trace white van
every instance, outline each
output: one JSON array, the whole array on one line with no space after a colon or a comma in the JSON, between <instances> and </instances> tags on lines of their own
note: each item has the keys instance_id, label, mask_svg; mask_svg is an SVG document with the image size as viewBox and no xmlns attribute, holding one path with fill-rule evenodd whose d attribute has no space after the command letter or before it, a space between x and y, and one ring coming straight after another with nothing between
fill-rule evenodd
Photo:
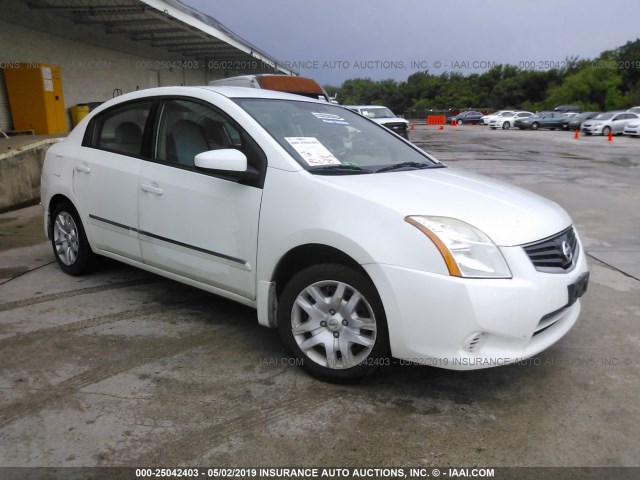
<instances>
[{"instance_id":1,"label":"white van","mask_svg":"<svg viewBox=\"0 0 640 480\"><path fill-rule=\"evenodd\" d=\"M330 103L338 103L332 99L322 86L312 79L304 77L272 74L256 74L230 77L208 82L208 86L230 86L265 89L306 96L307 97L326 101Z\"/></svg>"}]
</instances>

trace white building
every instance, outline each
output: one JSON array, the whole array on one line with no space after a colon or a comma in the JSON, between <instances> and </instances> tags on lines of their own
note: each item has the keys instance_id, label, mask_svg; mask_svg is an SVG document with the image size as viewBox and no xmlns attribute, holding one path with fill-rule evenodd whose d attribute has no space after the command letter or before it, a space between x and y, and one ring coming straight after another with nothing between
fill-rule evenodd
<instances>
[{"instance_id":1,"label":"white building","mask_svg":"<svg viewBox=\"0 0 640 480\"><path fill-rule=\"evenodd\" d=\"M178 0L0 0L0 69L22 62L36 65L40 63L60 65L65 108L80 104L105 101L118 94L156 86L175 85L204 85L210 80L243 73L277 72L287 74L296 73L278 65L276 60L233 33L218 21L183 4ZM0 74L0 130L12 130L12 122L4 78ZM229 3L214 2L222 8Z\"/></svg>"}]
</instances>

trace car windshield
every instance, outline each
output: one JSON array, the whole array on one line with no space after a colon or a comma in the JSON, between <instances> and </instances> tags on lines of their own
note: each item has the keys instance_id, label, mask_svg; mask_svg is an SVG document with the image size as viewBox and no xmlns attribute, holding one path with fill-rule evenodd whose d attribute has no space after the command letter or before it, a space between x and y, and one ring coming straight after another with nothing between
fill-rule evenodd
<instances>
[{"instance_id":1,"label":"car windshield","mask_svg":"<svg viewBox=\"0 0 640 480\"><path fill-rule=\"evenodd\" d=\"M372 108L360 108L361 114L369 118L395 118L395 116L388 108L384 107L376 107Z\"/></svg>"},{"instance_id":2,"label":"car windshield","mask_svg":"<svg viewBox=\"0 0 640 480\"><path fill-rule=\"evenodd\" d=\"M302 167L314 173L337 175L364 173L372 173L383 171L417 169L444 166L421 150L402 140L388 129L368 120L346 108L325 104L288 100L264 99L234 99L237 103L255 119Z\"/></svg>"},{"instance_id":3,"label":"car windshield","mask_svg":"<svg viewBox=\"0 0 640 480\"><path fill-rule=\"evenodd\" d=\"M585 112L575 116L572 120L575 121L585 120L588 119L593 116L593 112Z\"/></svg>"},{"instance_id":4,"label":"car windshield","mask_svg":"<svg viewBox=\"0 0 640 480\"><path fill-rule=\"evenodd\" d=\"M610 119L615 115L612 113L601 113L593 118L593 120L605 120Z\"/></svg>"},{"instance_id":5,"label":"car windshield","mask_svg":"<svg viewBox=\"0 0 640 480\"><path fill-rule=\"evenodd\" d=\"M510 111L504 111L499 114L499 116L505 117L509 117L514 115L514 112Z\"/></svg>"}]
</instances>

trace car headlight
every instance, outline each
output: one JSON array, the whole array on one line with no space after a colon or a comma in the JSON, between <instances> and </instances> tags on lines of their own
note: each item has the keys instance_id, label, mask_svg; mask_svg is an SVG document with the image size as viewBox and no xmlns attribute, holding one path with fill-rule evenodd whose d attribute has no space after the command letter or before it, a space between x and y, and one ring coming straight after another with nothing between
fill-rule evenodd
<instances>
[{"instance_id":1,"label":"car headlight","mask_svg":"<svg viewBox=\"0 0 640 480\"><path fill-rule=\"evenodd\" d=\"M511 278L512 276L504 258L498 248L488 236L478 229L467 223L457 219L447 217L425 216L407 216L404 220L416 227L432 241L441 253L451 276L471 278Z\"/></svg>"},{"instance_id":2,"label":"car headlight","mask_svg":"<svg viewBox=\"0 0 640 480\"><path fill-rule=\"evenodd\" d=\"M591 125L594 127L598 127L602 125L602 123L600 122L596 122Z\"/></svg>"}]
</instances>

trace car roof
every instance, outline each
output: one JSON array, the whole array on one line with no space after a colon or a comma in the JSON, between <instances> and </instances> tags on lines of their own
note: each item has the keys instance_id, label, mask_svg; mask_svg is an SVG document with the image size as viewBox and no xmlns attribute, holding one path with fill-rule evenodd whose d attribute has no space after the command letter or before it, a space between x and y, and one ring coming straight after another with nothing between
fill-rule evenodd
<instances>
[{"instance_id":1,"label":"car roof","mask_svg":"<svg viewBox=\"0 0 640 480\"><path fill-rule=\"evenodd\" d=\"M328 103L328 102L317 100L306 96L287 93L274 90L264 89L259 89L246 87L224 86L199 86L193 88L210 90L230 98L256 98L279 99L283 99L298 100L305 99L312 102L324 103Z\"/></svg>"},{"instance_id":2,"label":"car roof","mask_svg":"<svg viewBox=\"0 0 640 480\"><path fill-rule=\"evenodd\" d=\"M219 94L228 98L253 98L276 99L303 101L314 103L328 104L329 102L317 100L309 97L281 92L272 90L243 87L221 86L166 86L146 89L130 92L114 98L118 103L132 100L141 99L158 96L185 95L201 96L204 90ZM108 104L114 104L110 99Z\"/></svg>"},{"instance_id":3,"label":"car roof","mask_svg":"<svg viewBox=\"0 0 640 480\"><path fill-rule=\"evenodd\" d=\"M389 108L383 105L344 105L344 107L349 108Z\"/></svg>"}]
</instances>

